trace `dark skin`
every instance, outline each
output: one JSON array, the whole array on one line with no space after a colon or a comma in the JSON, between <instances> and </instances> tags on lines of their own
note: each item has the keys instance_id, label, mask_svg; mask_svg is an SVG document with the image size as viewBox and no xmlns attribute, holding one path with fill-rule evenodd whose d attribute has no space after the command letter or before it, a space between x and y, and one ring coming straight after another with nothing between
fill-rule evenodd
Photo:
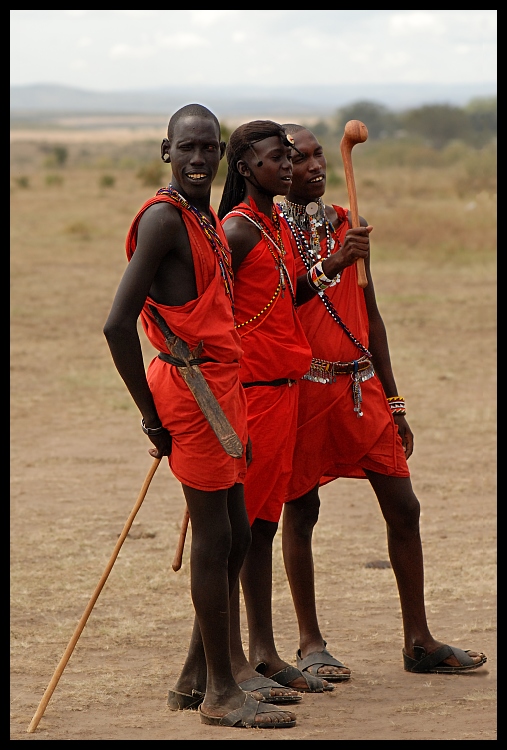
<instances>
[{"instance_id":1,"label":"dark skin","mask_svg":"<svg viewBox=\"0 0 507 750\"><path fill-rule=\"evenodd\" d=\"M423 646L430 654L443 644L432 637L427 623L424 599L424 568L419 523L420 509L419 502L413 491L410 478L388 476L366 470L367 477L374 491L386 523L389 555L399 591L404 633L404 650L412 658L414 645ZM284 505L282 544L284 560L298 621L302 657L324 648L324 640L319 627L316 609L312 540L313 529L318 519L320 502L317 486L309 493ZM311 131L303 129L293 134L295 145L302 155L295 153L293 159L293 179L287 199L303 206L322 197L326 186L326 163L323 148ZM364 291L369 323L369 349L372 354L376 372L388 397L397 395L398 391L391 365L386 329L377 305L368 252L364 256L368 283ZM404 415L394 415L407 460L412 454L415 439ZM318 672L330 674L351 673L348 668L324 666ZM326 206L326 215L336 228L340 220L332 206ZM458 660L453 656L445 660L448 665L459 666ZM476 663L481 660L481 655L476 652L469 652ZM332 259L326 259L322 266L328 276L326 264ZM346 241L343 248L333 255L344 254ZM353 257L355 251L347 252L347 257ZM324 227L320 227L321 239L324 235ZM361 224L367 226L366 222L361 216Z\"/></svg>"},{"instance_id":2,"label":"dark skin","mask_svg":"<svg viewBox=\"0 0 507 750\"><path fill-rule=\"evenodd\" d=\"M277 523L257 518L252 523L252 544L246 557L241 573L241 581L246 607L249 632L249 660L245 655L241 641L239 610L239 585L235 589L231 603L231 651L234 672L239 682L258 675L254 667L263 661L269 666L265 674L267 678L288 665L277 654L272 625L272 543L278 527ZM254 144L254 149L248 149L237 165L238 172L245 178L246 192L243 200L253 199L261 212L271 219L274 196L286 194L291 184L291 149L283 144L278 136L273 136ZM232 217L223 225L232 254L233 269L236 273L250 251L258 244L262 236L258 228L243 217ZM306 301L315 295L304 278L298 281L297 299ZM295 693L306 688L306 681L299 677L288 685ZM255 445L253 445L253 457L255 461Z\"/></svg>"},{"instance_id":3,"label":"dark skin","mask_svg":"<svg viewBox=\"0 0 507 750\"><path fill-rule=\"evenodd\" d=\"M202 707L203 713L220 717L244 705L245 694L236 683L228 657L230 632L229 597L238 579L240 569L251 540L251 534L245 508L242 483L214 492L206 492L182 485L192 525L191 568L191 593L196 615L188 656L175 689L187 693L196 688L206 692ZM189 240L180 212L165 202L148 207L140 222L136 250L120 282L104 331L114 362L147 426L155 428L161 425L147 381L137 327L137 322L147 295L166 305L182 305L198 296ZM211 220L210 203L211 187L225 149L216 122L211 118L192 115L181 117L176 124L171 138L164 139L161 147L162 157L167 154L172 167L172 186ZM173 441L168 431L164 429L161 434L149 437L154 446L148 451L155 459L170 455ZM278 723L296 718L289 712L280 712L274 706L268 720Z\"/></svg>"}]
</instances>

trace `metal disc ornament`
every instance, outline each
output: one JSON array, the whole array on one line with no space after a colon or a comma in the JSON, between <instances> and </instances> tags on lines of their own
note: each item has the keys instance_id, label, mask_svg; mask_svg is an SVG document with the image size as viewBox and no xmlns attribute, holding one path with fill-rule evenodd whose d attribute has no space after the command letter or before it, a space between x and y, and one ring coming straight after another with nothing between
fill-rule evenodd
<instances>
[{"instance_id":1,"label":"metal disc ornament","mask_svg":"<svg viewBox=\"0 0 507 750\"><path fill-rule=\"evenodd\" d=\"M313 216L317 213L319 208L317 203L315 202L311 202L306 205L306 212L309 216Z\"/></svg>"}]
</instances>

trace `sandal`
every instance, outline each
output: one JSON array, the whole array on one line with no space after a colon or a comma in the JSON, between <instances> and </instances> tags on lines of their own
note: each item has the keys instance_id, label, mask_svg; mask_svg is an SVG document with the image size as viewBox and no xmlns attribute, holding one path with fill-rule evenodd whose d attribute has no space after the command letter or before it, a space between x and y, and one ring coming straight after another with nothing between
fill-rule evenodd
<instances>
[{"instance_id":1,"label":"sandal","mask_svg":"<svg viewBox=\"0 0 507 750\"><path fill-rule=\"evenodd\" d=\"M296 722L295 718L288 721L278 721L274 722L266 721L255 721L256 716L263 713L268 714L275 712L279 714L279 709L270 704L264 704L256 700L251 695L246 694L243 706L230 712L222 717L209 716L203 713L201 705L199 709L201 723L210 725L245 728L289 728L295 726Z\"/></svg>"},{"instance_id":2,"label":"sandal","mask_svg":"<svg viewBox=\"0 0 507 750\"><path fill-rule=\"evenodd\" d=\"M324 685L323 680L313 675L308 672L304 673L291 665L287 665L286 667L270 676L270 679L285 687L291 687L290 683L299 678L303 677L308 688L297 688L299 692L306 693L320 693L326 691L330 691L334 690L334 685ZM266 663L260 663L255 667L255 671L264 674L267 668Z\"/></svg>"},{"instance_id":3,"label":"sandal","mask_svg":"<svg viewBox=\"0 0 507 750\"><path fill-rule=\"evenodd\" d=\"M470 650L465 651L456 647L444 645L428 655L425 648L420 646L414 646L414 658L409 657L403 649L403 658L405 671L416 673L447 673L454 674L475 669L481 666L487 662L487 657L481 653L482 659L477 663L468 655ZM453 666L441 663L447 658L453 656L460 662L460 666Z\"/></svg>"},{"instance_id":4,"label":"sandal","mask_svg":"<svg viewBox=\"0 0 507 750\"><path fill-rule=\"evenodd\" d=\"M313 652L302 658L300 648L296 654L296 661L298 669L330 682L339 682L350 679L350 674L343 673L339 674L328 674L317 671L323 666L332 666L346 668L344 664L335 658L327 651L326 646L327 644L324 640L324 649L321 651Z\"/></svg>"}]
</instances>

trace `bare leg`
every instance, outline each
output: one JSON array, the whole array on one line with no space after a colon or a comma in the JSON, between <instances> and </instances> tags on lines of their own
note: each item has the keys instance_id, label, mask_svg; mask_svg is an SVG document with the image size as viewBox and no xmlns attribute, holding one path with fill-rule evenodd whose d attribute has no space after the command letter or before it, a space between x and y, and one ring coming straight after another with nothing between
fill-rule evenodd
<instances>
[{"instance_id":1,"label":"bare leg","mask_svg":"<svg viewBox=\"0 0 507 750\"><path fill-rule=\"evenodd\" d=\"M306 494L285 504L283 514L282 547L285 567L298 622L300 651L303 658L314 652L322 651L325 646L317 618L312 545L313 529L319 518L320 501L317 485ZM319 669L320 673L350 675L350 669L327 665Z\"/></svg>"},{"instance_id":2,"label":"bare leg","mask_svg":"<svg viewBox=\"0 0 507 750\"><path fill-rule=\"evenodd\" d=\"M237 485L227 492L227 508L231 525L231 550L228 559L228 586L229 590L236 584L235 588L238 588L239 572L251 539L248 520L242 497L242 485ZM207 674L206 659L197 615L194 620L194 624L188 653L181 673L175 686L176 690L190 695L193 689L203 693L206 691ZM192 524L192 541L198 532ZM184 488L186 497L189 488ZM192 546L192 559L194 555Z\"/></svg>"},{"instance_id":3,"label":"bare leg","mask_svg":"<svg viewBox=\"0 0 507 750\"><path fill-rule=\"evenodd\" d=\"M409 656L414 657L413 645L422 646L430 654L444 643L434 640L429 630L426 615L424 595L424 569L419 520L420 514L420 504L413 491L410 478L390 477L369 471L365 471L376 495L387 526L387 536L389 555L397 583L401 606L404 634L404 649ZM459 663L455 657L450 657L444 663L458 667ZM481 661L481 655L476 652L470 652L469 656L476 662Z\"/></svg>"},{"instance_id":4,"label":"bare leg","mask_svg":"<svg viewBox=\"0 0 507 750\"><path fill-rule=\"evenodd\" d=\"M273 540L278 527L277 523L257 518L252 525L252 542L241 572L241 583L244 593L249 633L249 661L253 668L263 662L266 666L265 675L269 677L287 667L288 663L281 659L276 648L273 631L272 614L272 552ZM288 684L295 690L306 690L308 686L304 677L299 677Z\"/></svg>"},{"instance_id":5,"label":"bare leg","mask_svg":"<svg viewBox=\"0 0 507 750\"><path fill-rule=\"evenodd\" d=\"M233 675L230 654L230 595L237 583L240 569L251 540L251 533L244 503L242 485L236 485L229 490L207 493L183 486L192 525L191 568L191 593L196 615L190 648L177 688L183 691L183 682L191 675L202 680L203 666L202 658L205 654L206 685L204 701L201 706L203 714L209 717L221 717L245 705L245 693L237 684ZM261 715L255 719L276 724L294 722L295 716L292 712L280 711L273 707L269 713Z\"/></svg>"}]
</instances>

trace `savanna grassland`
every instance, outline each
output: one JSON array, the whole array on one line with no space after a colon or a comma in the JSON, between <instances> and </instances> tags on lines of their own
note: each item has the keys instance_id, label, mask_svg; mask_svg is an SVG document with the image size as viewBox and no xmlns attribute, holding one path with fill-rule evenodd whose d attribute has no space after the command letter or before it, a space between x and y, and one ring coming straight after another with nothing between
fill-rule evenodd
<instances>
[{"instance_id":1,"label":"savanna grassland","mask_svg":"<svg viewBox=\"0 0 507 750\"><path fill-rule=\"evenodd\" d=\"M384 522L368 482L341 479L323 488L321 518L315 532L315 560L320 620L330 651L352 669L352 679L329 694L307 695L295 709L299 721L294 729L243 731L202 726L194 713L169 711L164 701L183 664L193 619L189 588L189 533L181 571L170 569L184 505L181 489L165 464L161 464L110 575L35 732L26 730L107 564L152 462L136 409L114 367L101 330L126 263L124 240L130 221L144 201L169 180L170 170L159 158L161 133L105 130L13 131L11 137L10 220L11 471L10 740L112 740L189 739L496 740L496 731L496 332L496 151L492 145L477 151L456 142L439 151L417 144L369 141L353 148L359 211L372 226L372 269L378 303L387 327L394 370L415 436L415 451L410 461L413 485L421 503L428 621L436 639L488 653L487 666L466 675L414 675L403 672L401 615L392 569L366 567L368 562L388 559ZM274 618L278 652L292 664L298 644L294 613L281 559L280 531L275 539ZM348 205L337 140L328 142L330 178L325 201ZM146 364L155 353L142 337ZM211 198L216 209L221 189L218 179Z\"/></svg>"}]
</instances>

